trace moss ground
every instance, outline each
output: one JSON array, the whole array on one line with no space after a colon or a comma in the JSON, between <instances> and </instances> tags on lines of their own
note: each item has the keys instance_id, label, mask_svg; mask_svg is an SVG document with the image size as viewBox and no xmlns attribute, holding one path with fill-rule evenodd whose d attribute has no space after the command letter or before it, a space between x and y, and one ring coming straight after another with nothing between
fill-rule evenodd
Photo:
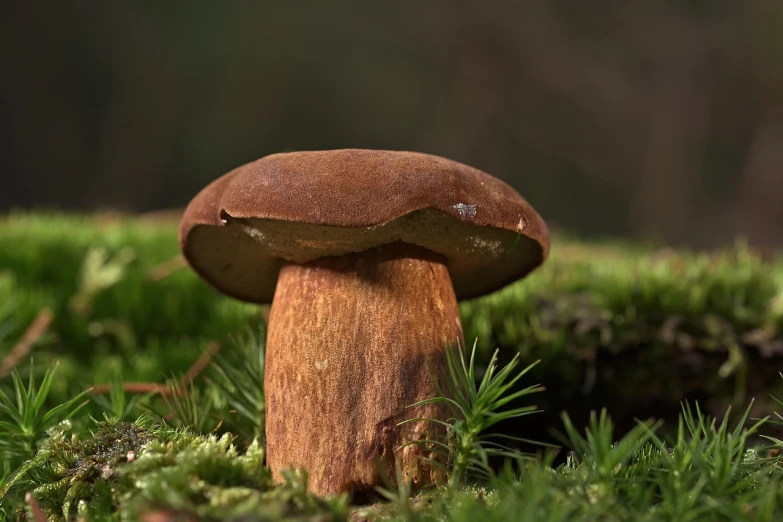
<instances>
[{"instance_id":1,"label":"moss ground","mask_svg":"<svg viewBox=\"0 0 783 522\"><path fill-rule=\"evenodd\" d=\"M346 499L319 500L303 491L303 477L293 473L285 486L273 485L259 462L263 462L263 398L257 382L263 370L263 308L242 304L215 293L179 262L174 219L38 214L13 214L0 220L0 361L6 360L43 309L51 311L51 324L18 359L17 370L25 379L32 374L39 388L46 370L58 361L57 371L40 403L41 417L88 387L98 383L161 382L183 375L208 346L224 346L216 360L185 388L186 398L121 394L95 395L64 424L59 413L32 428L27 446L0 442L4 493L0 516L20 517L24 490L34 490L51 517L80 512L87 518L133 518L143 511L220 520L252 513L260 520L338 520L349 517L449 520L503 519L504 512L555 520L622 519L626 516L662 520L679 509L695 518L714 516L758 517L780 515L778 467L761 453L718 434L720 424L700 436L678 430L682 401L699 404L705 415L721 417L729 405L739 414L753 401L750 417L769 415L778 406L769 396L783 397L779 372L783 349L783 258L763 258L739 244L719 252L697 253L607 241L586 243L564 237L555 237L551 260L531 277L496 294L460 304L467 340L478 339L477 378L481 378L496 347L503 366L517 353L523 365L540 360L518 386L540 383L547 389L534 397L542 413L499 423L495 428L505 434L560 443L552 432L565 432L573 453L521 462L516 469L409 501L397 492L387 492L393 500L370 508L348 508ZM615 441L632 432L622 455L618 446L573 448L578 439L568 435L562 412L579 428L590 424L590 412L603 407L615 422L614 427L595 424L593 432ZM724 449L725 470L708 462L682 463L677 448L698 460ZM637 419L663 419L656 438L633 432ZM0 388L16 403L13 377L0 366ZM687 488L698 488L707 507L688 507ZM132 436L116 455L100 449L105 442ZM757 432L778 436L778 426L768 422ZM90 516L80 499L100 506ZM670 482L678 466L683 466L681 483ZM93 496L69 486L88 483ZM0 426L10 417L0 409ZM237 361L255 360L249 367Z\"/></svg>"}]
</instances>

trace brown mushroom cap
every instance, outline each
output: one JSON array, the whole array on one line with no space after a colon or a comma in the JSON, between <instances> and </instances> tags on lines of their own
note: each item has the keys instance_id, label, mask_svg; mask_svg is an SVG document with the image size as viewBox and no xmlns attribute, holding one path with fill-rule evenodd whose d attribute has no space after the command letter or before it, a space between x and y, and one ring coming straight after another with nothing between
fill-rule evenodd
<instances>
[{"instance_id":1,"label":"brown mushroom cap","mask_svg":"<svg viewBox=\"0 0 783 522\"><path fill-rule=\"evenodd\" d=\"M181 250L193 269L220 292L248 302L271 303L280 267L284 260L302 263L322 257L361 251L397 240L418 245L445 255L457 297L461 299L487 294L525 276L547 259L550 237L545 223L531 205L506 183L481 171L442 157L412 152L348 149L274 154L239 167L209 184L189 203L181 222L179 234Z\"/></svg>"}]
</instances>

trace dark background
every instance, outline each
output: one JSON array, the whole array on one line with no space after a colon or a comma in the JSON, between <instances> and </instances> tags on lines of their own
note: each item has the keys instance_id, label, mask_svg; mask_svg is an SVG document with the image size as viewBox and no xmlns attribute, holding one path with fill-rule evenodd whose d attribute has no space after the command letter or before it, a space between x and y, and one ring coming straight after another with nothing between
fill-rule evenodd
<instances>
[{"instance_id":1,"label":"dark background","mask_svg":"<svg viewBox=\"0 0 783 522\"><path fill-rule=\"evenodd\" d=\"M513 184L550 221L584 236L621 235L700 247L728 244L740 235L759 247L783 245L783 3L779 0L632 1L624 0L563 1L278 2L52 2L0 0L0 211L18 208L149 210L183 206L207 181L240 164L277 151L353 147L415 150L442 155L476 166Z\"/></svg>"}]
</instances>

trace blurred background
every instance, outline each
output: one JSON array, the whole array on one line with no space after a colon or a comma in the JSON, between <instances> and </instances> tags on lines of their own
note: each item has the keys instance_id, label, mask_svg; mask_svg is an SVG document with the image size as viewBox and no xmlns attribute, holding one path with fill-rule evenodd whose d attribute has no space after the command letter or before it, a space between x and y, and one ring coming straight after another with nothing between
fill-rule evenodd
<instances>
[{"instance_id":1,"label":"blurred background","mask_svg":"<svg viewBox=\"0 0 783 522\"><path fill-rule=\"evenodd\" d=\"M338 7L331 2L43 2L6 0L0 4L0 212L15 208L108 209L136 212L183 206L205 183L238 165L278 151L352 147L415 150L445 156L473 165L509 182L538 208L548 221L585 237L618 235L697 247L721 246L741 236L760 248L783 245L783 3L778 0L665 0L518 1L345 2Z\"/></svg>"}]
</instances>

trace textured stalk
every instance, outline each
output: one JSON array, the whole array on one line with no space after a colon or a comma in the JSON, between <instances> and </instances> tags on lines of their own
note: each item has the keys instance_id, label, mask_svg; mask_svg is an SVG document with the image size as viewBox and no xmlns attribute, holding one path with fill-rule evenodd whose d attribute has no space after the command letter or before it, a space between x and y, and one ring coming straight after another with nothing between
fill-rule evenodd
<instances>
[{"instance_id":1,"label":"textured stalk","mask_svg":"<svg viewBox=\"0 0 783 522\"><path fill-rule=\"evenodd\" d=\"M445 346L464 342L454 290L442 256L421 247L400 242L349 255L323 258L304 265L288 264L281 269L269 318L265 380L267 399L267 461L277 481L281 470L293 466L308 469L311 491L320 494L367 491L383 483L380 472L394 482L396 461L400 464L404 479L416 487L446 479L441 471L419 457L434 458L433 454L417 443L398 450L400 445L413 440L444 438L445 427L429 422L398 423L413 416L446 420L450 412L444 403L407 408L412 403L438 395L429 370L443 382L447 377Z\"/></svg>"}]
</instances>

